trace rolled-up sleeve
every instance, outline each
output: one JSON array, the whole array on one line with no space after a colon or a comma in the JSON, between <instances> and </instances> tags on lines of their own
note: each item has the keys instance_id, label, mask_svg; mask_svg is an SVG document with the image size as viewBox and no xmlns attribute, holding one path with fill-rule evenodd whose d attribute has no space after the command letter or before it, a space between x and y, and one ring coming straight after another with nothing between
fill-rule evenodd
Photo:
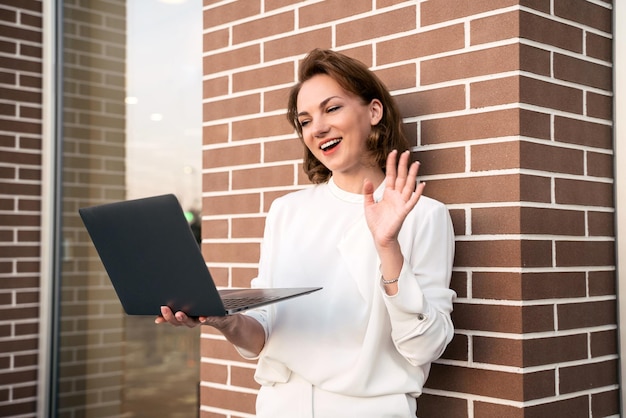
<instances>
[{"instance_id":1,"label":"rolled-up sleeve","mask_svg":"<svg viewBox=\"0 0 626 418\"><path fill-rule=\"evenodd\" d=\"M454 254L454 232L447 208L442 204L434 204L428 206L428 212L415 215L420 218L401 232L401 244L403 248L405 260L398 282L399 289L397 294L390 296L385 294L382 284L380 291L383 292L392 327L392 339L399 353L406 358L409 363L416 366L426 365L440 357L451 340L454 332L451 317L455 292L449 288Z\"/></svg>"}]
</instances>

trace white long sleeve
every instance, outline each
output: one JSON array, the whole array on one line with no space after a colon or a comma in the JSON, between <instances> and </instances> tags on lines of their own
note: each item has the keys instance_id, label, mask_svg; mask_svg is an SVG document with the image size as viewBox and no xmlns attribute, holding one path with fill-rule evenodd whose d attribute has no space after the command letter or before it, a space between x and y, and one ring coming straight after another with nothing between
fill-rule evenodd
<instances>
[{"instance_id":1,"label":"white long sleeve","mask_svg":"<svg viewBox=\"0 0 626 418\"><path fill-rule=\"evenodd\" d=\"M324 390L351 396L377 396L395 393L406 393L416 397L420 394L432 361L440 356L454 333L450 317L454 293L449 287L454 247L454 237L448 212L445 205L423 196L403 224L399 238L405 261L399 281L399 293L391 297L386 295L380 283L379 260L363 214L363 197L340 190L332 181L328 184L320 185L284 196L274 202L267 218L258 276L253 282L254 287L290 287L322 286L324 290L247 313L264 325L267 341L260 355L255 378L262 384L286 382L292 372Z\"/></svg>"}]
</instances>

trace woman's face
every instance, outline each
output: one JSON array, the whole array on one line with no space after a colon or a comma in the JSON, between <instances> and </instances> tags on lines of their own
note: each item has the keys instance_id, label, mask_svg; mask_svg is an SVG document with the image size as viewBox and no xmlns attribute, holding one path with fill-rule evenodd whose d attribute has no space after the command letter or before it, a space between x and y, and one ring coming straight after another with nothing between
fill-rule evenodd
<instances>
[{"instance_id":1,"label":"woman's face","mask_svg":"<svg viewBox=\"0 0 626 418\"><path fill-rule=\"evenodd\" d=\"M383 109L380 101L376 99L369 103L363 103L362 99L343 89L334 79L327 75L320 74L313 77L302 84L297 99L298 120L302 129L302 136L305 144L315 157L332 172L333 176L342 175L363 175L370 171L375 164L366 147L366 141L372 127L380 121Z\"/></svg>"}]
</instances>

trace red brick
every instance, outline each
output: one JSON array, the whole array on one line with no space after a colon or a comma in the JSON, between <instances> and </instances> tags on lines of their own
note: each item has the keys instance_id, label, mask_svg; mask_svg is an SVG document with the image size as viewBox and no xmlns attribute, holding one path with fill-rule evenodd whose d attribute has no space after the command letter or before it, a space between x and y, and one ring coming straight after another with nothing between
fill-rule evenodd
<instances>
[{"instance_id":1,"label":"red brick","mask_svg":"<svg viewBox=\"0 0 626 418\"><path fill-rule=\"evenodd\" d=\"M613 203L613 185L610 183L595 182L582 180L564 179L557 178L555 181L555 202L561 204L566 204L603 207L612 207Z\"/></svg>"},{"instance_id":2,"label":"red brick","mask_svg":"<svg viewBox=\"0 0 626 418\"><path fill-rule=\"evenodd\" d=\"M605 386L609 386L618 384L618 372L619 366L617 360L608 360L603 362L567 367L560 367L559 370L560 377L559 382L559 391L563 394L571 393L598 388Z\"/></svg>"},{"instance_id":3,"label":"red brick","mask_svg":"<svg viewBox=\"0 0 626 418\"><path fill-rule=\"evenodd\" d=\"M471 108L478 109L485 107L519 102L520 96L519 86L520 87L519 77L515 76L511 77L497 78L485 81L470 83L470 104Z\"/></svg>"},{"instance_id":4,"label":"red brick","mask_svg":"<svg viewBox=\"0 0 626 418\"><path fill-rule=\"evenodd\" d=\"M561 142L588 146L605 149L612 149L612 129L610 125L575 119L559 116L555 116L554 129L554 139Z\"/></svg>"},{"instance_id":5,"label":"red brick","mask_svg":"<svg viewBox=\"0 0 626 418\"><path fill-rule=\"evenodd\" d=\"M586 113L589 116L604 119L611 120L613 116L612 97L604 94L598 94L590 91L586 93L586 106L587 104Z\"/></svg>"},{"instance_id":6,"label":"red brick","mask_svg":"<svg viewBox=\"0 0 626 418\"><path fill-rule=\"evenodd\" d=\"M468 400L444 396L439 396L428 393L424 393L418 398L417 403L418 404L417 411L418 416L426 418L433 417L443 417L468 418ZM428 381L425 386L428 387Z\"/></svg>"},{"instance_id":7,"label":"red brick","mask_svg":"<svg viewBox=\"0 0 626 418\"><path fill-rule=\"evenodd\" d=\"M315 48L327 49L332 47L332 28L322 28L316 30L298 33L291 36L268 41L264 43L264 55L265 61L269 61L276 60L281 58L295 56L305 54Z\"/></svg>"},{"instance_id":8,"label":"red brick","mask_svg":"<svg viewBox=\"0 0 626 418\"><path fill-rule=\"evenodd\" d=\"M612 62L613 58L613 54L612 43L611 38L597 34L587 31L586 34L586 52L587 56L599 59L608 62Z\"/></svg>"},{"instance_id":9,"label":"red brick","mask_svg":"<svg viewBox=\"0 0 626 418\"><path fill-rule=\"evenodd\" d=\"M556 262L558 267L589 266L611 266L615 265L615 246L613 241L556 241Z\"/></svg>"},{"instance_id":10,"label":"red brick","mask_svg":"<svg viewBox=\"0 0 626 418\"><path fill-rule=\"evenodd\" d=\"M245 2L236 2L228 3L224 5L210 8L203 11L203 23L205 28L210 28L229 23L242 19L251 17L260 13L261 11L261 0L248 0Z\"/></svg>"},{"instance_id":11,"label":"red brick","mask_svg":"<svg viewBox=\"0 0 626 418\"><path fill-rule=\"evenodd\" d=\"M205 260L209 263L257 263L259 260L259 244L253 243L221 243L217 244L207 243L203 243L202 252Z\"/></svg>"},{"instance_id":12,"label":"red brick","mask_svg":"<svg viewBox=\"0 0 626 418\"><path fill-rule=\"evenodd\" d=\"M570 1L566 0L554 0L554 14L559 17L579 23L583 25L595 28L607 33L610 33L612 29L612 13L611 8L602 6L588 1L582 2L573 7Z\"/></svg>"},{"instance_id":13,"label":"red brick","mask_svg":"<svg viewBox=\"0 0 626 418\"><path fill-rule=\"evenodd\" d=\"M542 332L554 330L554 318L552 305L537 305L521 307L504 305L470 304L457 303L452 314L456 329L461 330L484 331L501 332L518 334L528 332Z\"/></svg>"},{"instance_id":14,"label":"red brick","mask_svg":"<svg viewBox=\"0 0 626 418\"><path fill-rule=\"evenodd\" d=\"M429 175L449 173L461 173L465 171L465 149L460 147L453 147L455 148L450 148L434 150L421 150L417 152L414 159L420 162L419 175Z\"/></svg>"},{"instance_id":15,"label":"red brick","mask_svg":"<svg viewBox=\"0 0 626 418\"><path fill-rule=\"evenodd\" d=\"M273 90L264 91L263 94L264 100L264 104L263 111L270 112L278 110L286 110L288 99L289 92L291 87L286 88L281 88Z\"/></svg>"},{"instance_id":16,"label":"red brick","mask_svg":"<svg viewBox=\"0 0 626 418\"><path fill-rule=\"evenodd\" d=\"M273 162L294 160L298 160L302 158L304 153L304 146L302 142L299 138L293 138L281 140L264 142L263 149L264 163Z\"/></svg>"},{"instance_id":17,"label":"red brick","mask_svg":"<svg viewBox=\"0 0 626 418\"><path fill-rule=\"evenodd\" d=\"M336 28L336 42L338 46L350 44L367 40L376 39L388 35L413 30L416 28L416 6L410 6L391 11L338 24ZM348 5L348 2L341 2L342 5ZM317 4L326 6L326 2ZM352 6L352 2L350 2L350 9Z\"/></svg>"},{"instance_id":18,"label":"red brick","mask_svg":"<svg viewBox=\"0 0 626 418\"><path fill-rule=\"evenodd\" d=\"M229 128L227 124L221 124L217 125L209 126L204 126L202 135L203 139L203 145L223 143L228 141Z\"/></svg>"},{"instance_id":19,"label":"red brick","mask_svg":"<svg viewBox=\"0 0 626 418\"><path fill-rule=\"evenodd\" d=\"M612 300L606 301L586 302L562 304L557 305L558 326L559 330L567 330L594 327L610 325L616 324L617 317L616 302Z\"/></svg>"},{"instance_id":20,"label":"red brick","mask_svg":"<svg viewBox=\"0 0 626 418\"><path fill-rule=\"evenodd\" d=\"M419 92L402 94L393 96L403 117L413 117L423 115L461 110L465 108L465 87L460 85L458 86L447 87L429 90L424 90Z\"/></svg>"},{"instance_id":21,"label":"red brick","mask_svg":"<svg viewBox=\"0 0 626 418\"><path fill-rule=\"evenodd\" d=\"M255 193L250 194L238 194L219 196L203 197L203 215L216 215L254 213L258 213L260 206L260 196Z\"/></svg>"},{"instance_id":22,"label":"red brick","mask_svg":"<svg viewBox=\"0 0 626 418\"><path fill-rule=\"evenodd\" d=\"M613 212L599 212L589 211L587 217L588 215L588 232L590 236L607 236L611 237L615 235L615 220Z\"/></svg>"},{"instance_id":23,"label":"red brick","mask_svg":"<svg viewBox=\"0 0 626 418\"><path fill-rule=\"evenodd\" d=\"M228 77L224 76L211 79L207 79L203 80L203 99L208 99L220 96L228 95L229 91L229 84Z\"/></svg>"},{"instance_id":24,"label":"red brick","mask_svg":"<svg viewBox=\"0 0 626 418\"><path fill-rule=\"evenodd\" d=\"M230 49L225 52L220 52L203 57L203 62L204 74L208 75L238 68L250 65L258 64L260 61L260 49L259 45L252 45L234 49Z\"/></svg>"},{"instance_id":25,"label":"red brick","mask_svg":"<svg viewBox=\"0 0 626 418\"><path fill-rule=\"evenodd\" d=\"M592 406L591 411L592 416L606 417L611 416L618 416L620 412L620 394L619 390L612 390L610 389L604 392L595 393L591 395L591 402Z\"/></svg>"},{"instance_id":26,"label":"red brick","mask_svg":"<svg viewBox=\"0 0 626 418\"><path fill-rule=\"evenodd\" d=\"M246 414L254 414L256 399L256 395L246 392L241 392L228 390L224 390L205 386L200 386L200 400L202 405L210 405L219 408L232 411L237 411Z\"/></svg>"},{"instance_id":27,"label":"red brick","mask_svg":"<svg viewBox=\"0 0 626 418\"><path fill-rule=\"evenodd\" d=\"M516 367L530 367L587 359L588 355L586 333L568 336L523 340L473 336L473 348L474 360L481 363L494 364Z\"/></svg>"},{"instance_id":28,"label":"red brick","mask_svg":"<svg viewBox=\"0 0 626 418\"><path fill-rule=\"evenodd\" d=\"M372 9L372 2L369 0L352 0L349 2L342 0L328 0L323 2L310 5L304 5L299 10L299 20L300 28L304 28L315 25L326 23L367 12Z\"/></svg>"},{"instance_id":29,"label":"red brick","mask_svg":"<svg viewBox=\"0 0 626 418\"><path fill-rule=\"evenodd\" d=\"M270 11L290 5L299 3L302 1L300 0L265 0L265 11Z\"/></svg>"},{"instance_id":30,"label":"red brick","mask_svg":"<svg viewBox=\"0 0 626 418\"><path fill-rule=\"evenodd\" d=\"M522 201L541 202L550 202L551 196L550 179L532 176L504 175L494 175L490 176L433 180L428 180L426 185L425 194L448 204L459 203L514 202Z\"/></svg>"},{"instance_id":31,"label":"red brick","mask_svg":"<svg viewBox=\"0 0 626 418\"><path fill-rule=\"evenodd\" d=\"M258 117L232 122L232 140L235 141L250 139L255 139L276 136L288 135L292 133L293 129L288 122L284 115L274 115L270 116Z\"/></svg>"},{"instance_id":32,"label":"red brick","mask_svg":"<svg viewBox=\"0 0 626 418\"><path fill-rule=\"evenodd\" d=\"M583 114L583 94L580 89L526 77L520 77L520 101L526 104L530 104L550 109L559 110L566 112Z\"/></svg>"},{"instance_id":33,"label":"red brick","mask_svg":"<svg viewBox=\"0 0 626 418\"><path fill-rule=\"evenodd\" d=\"M257 276L258 270L255 268L232 268L232 287L250 288L251 280Z\"/></svg>"},{"instance_id":34,"label":"red brick","mask_svg":"<svg viewBox=\"0 0 626 418\"><path fill-rule=\"evenodd\" d=\"M202 362L200 368L201 368L200 372L203 377L203 381L224 384L228 384L228 367L225 365L212 363ZM203 341L203 343L209 344L213 341L211 340L207 341Z\"/></svg>"},{"instance_id":35,"label":"red brick","mask_svg":"<svg viewBox=\"0 0 626 418\"><path fill-rule=\"evenodd\" d=\"M520 340L474 336L472 338L472 347L473 361L488 364L503 365L515 367L523 367L524 362L523 349L523 342Z\"/></svg>"},{"instance_id":36,"label":"red brick","mask_svg":"<svg viewBox=\"0 0 626 418\"><path fill-rule=\"evenodd\" d=\"M231 366L231 384L238 387L244 387L254 389L259 389L260 386L254 379L255 368L247 368L235 366Z\"/></svg>"},{"instance_id":37,"label":"red brick","mask_svg":"<svg viewBox=\"0 0 626 418\"><path fill-rule=\"evenodd\" d=\"M459 24L410 35L386 41L382 41L377 44L377 65L390 64L406 60L409 60L445 52L462 49L465 44L465 32L462 24Z\"/></svg>"},{"instance_id":38,"label":"red brick","mask_svg":"<svg viewBox=\"0 0 626 418\"><path fill-rule=\"evenodd\" d=\"M374 71L381 81L386 85L387 89L391 91L413 87L417 85L416 71L416 64L412 63L408 64L402 65L376 70Z\"/></svg>"},{"instance_id":39,"label":"red brick","mask_svg":"<svg viewBox=\"0 0 626 418\"><path fill-rule=\"evenodd\" d=\"M202 178L203 192L227 191L229 188L229 172L214 172L212 173L203 173Z\"/></svg>"},{"instance_id":40,"label":"red brick","mask_svg":"<svg viewBox=\"0 0 626 418\"><path fill-rule=\"evenodd\" d=\"M228 360L245 361L235 349L231 343L223 339L203 339L200 348L200 356L221 360ZM203 326L203 332L205 328L211 328L207 326Z\"/></svg>"},{"instance_id":41,"label":"red brick","mask_svg":"<svg viewBox=\"0 0 626 418\"><path fill-rule=\"evenodd\" d=\"M546 114L516 109L501 110L449 117L426 119L421 122L421 132L422 144L433 144L474 139L495 138L508 136L521 135L548 140L550 136L550 117Z\"/></svg>"},{"instance_id":42,"label":"red brick","mask_svg":"<svg viewBox=\"0 0 626 418\"><path fill-rule=\"evenodd\" d=\"M562 173L579 175L584 174L584 156L582 151L574 149L557 147L547 144L543 144L523 141L520 145L521 149L521 168L533 169L542 171Z\"/></svg>"},{"instance_id":43,"label":"red brick","mask_svg":"<svg viewBox=\"0 0 626 418\"><path fill-rule=\"evenodd\" d=\"M421 83L425 85L463 79L472 77L495 74L519 69L519 59L520 49L519 45L515 44L468 52L464 52L454 55L422 61L420 69L421 77Z\"/></svg>"},{"instance_id":44,"label":"red brick","mask_svg":"<svg viewBox=\"0 0 626 418\"><path fill-rule=\"evenodd\" d=\"M520 37L548 45L579 53L583 52L583 30L579 28L531 13L525 12L520 12Z\"/></svg>"},{"instance_id":45,"label":"red brick","mask_svg":"<svg viewBox=\"0 0 626 418\"><path fill-rule=\"evenodd\" d=\"M609 271L592 271L588 273L589 277L589 295L593 296L616 295L616 280L615 271L611 270Z\"/></svg>"},{"instance_id":46,"label":"red brick","mask_svg":"<svg viewBox=\"0 0 626 418\"><path fill-rule=\"evenodd\" d=\"M208 32L203 34L203 51L208 52L219 49L227 47L229 43L230 37L230 32L228 28Z\"/></svg>"},{"instance_id":47,"label":"red brick","mask_svg":"<svg viewBox=\"0 0 626 418\"><path fill-rule=\"evenodd\" d=\"M292 82L294 78L294 64L289 62L275 65L265 66L261 68L240 72L233 74L233 91L238 92L248 90L253 90Z\"/></svg>"},{"instance_id":48,"label":"red brick","mask_svg":"<svg viewBox=\"0 0 626 418\"><path fill-rule=\"evenodd\" d=\"M611 330L607 331L591 332L590 337L591 357L600 357L618 354L619 350L618 345L618 334L616 330Z\"/></svg>"},{"instance_id":49,"label":"red brick","mask_svg":"<svg viewBox=\"0 0 626 418\"><path fill-rule=\"evenodd\" d=\"M520 31L519 24L519 12L515 11L491 15L484 18L473 19L470 23L470 44L475 45L499 41L518 37Z\"/></svg>"},{"instance_id":50,"label":"red brick","mask_svg":"<svg viewBox=\"0 0 626 418\"><path fill-rule=\"evenodd\" d=\"M239 165L261 163L261 146L258 144L248 144L245 145L221 148L216 148L205 150L203 152L203 167L211 169L211 168L235 166Z\"/></svg>"},{"instance_id":51,"label":"red brick","mask_svg":"<svg viewBox=\"0 0 626 418\"><path fill-rule=\"evenodd\" d=\"M421 20L421 25L425 26L449 21L502 8L516 5L518 1L512 0L484 1L462 2L457 2L451 3L445 0L431 0L428 2L422 3L420 12Z\"/></svg>"},{"instance_id":52,"label":"red brick","mask_svg":"<svg viewBox=\"0 0 626 418\"><path fill-rule=\"evenodd\" d=\"M475 401L473 404L473 413L475 417L498 418L502 417L511 418L526 418L525 411L528 409L518 408L513 406L507 405L488 403L484 401Z\"/></svg>"},{"instance_id":53,"label":"red brick","mask_svg":"<svg viewBox=\"0 0 626 418\"><path fill-rule=\"evenodd\" d=\"M475 402L475 417L487 417L498 418L502 417L513 418L543 418L547 417L560 418L588 418L588 410L589 408L588 397L584 396L556 401L550 401L541 404L518 408L481 402Z\"/></svg>"},{"instance_id":54,"label":"red brick","mask_svg":"<svg viewBox=\"0 0 626 418\"><path fill-rule=\"evenodd\" d=\"M242 96L215 101L203 104L203 121L210 121L222 119L244 115L260 113L260 94L249 94L251 95Z\"/></svg>"},{"instance_id":55,"label":"red brick","mask_svg":"<svg viewBox=\"0 0 626 418\"><path fill-rule=\"evenodd\" d=\"M555 53L553 59L554 77L558 79L604 90L611 91L613 82L613 68L609 65L603 65L561 54Z\"/></svg>"},{"instance_id":56,"label":"red brick","mask_svg":"<svg viewBox=\"0 0 626 418\"><path fill-rule=\"evenodd\" d=\"M237 44L252 41L256 41L274 35L282 34L290 32L294 30L294 11L287 12L278 14L241 23L233 26L232 30L233 34L233 44Z\"/></svg>"},{"instance_id":57,"label":"red brick","mask_svg":"<svg viewBox=\"0 0 626 418\"><path fill-rule=\"evenodd\" d=\"M227 220L203 220L201 230L203 239L209 239L228 238L229 229Z\"/></svg>"},{"instance_id":58,"label":"red brick","mask_svg":"<svg viewBox=\"0 0 626 418\"><path fill-rule=\"evenodd\" d=\"M265 223L265 217L248 217L244 218L236 218L232 219L232 238L259 238L263 236L263 234Z\"/></svg>"},{"instance_id":59,"label":"red brick","mask_svg":"<svg viewBox=\"0 0 626 418\"><path fill-rule=\"evenodd\" d=\"M250 189L268 187L276 187L293 185L295 181L294 176L294 165L281 165L279 166L273 166L245 169L234 170L232 174L232 186L233 190Z\"/></svg>"},{"instance_id":60,"label":"red brick","mask_svg":"<svg viewBox=\"0 0 626 418\"><path fill-rule=\"evenodd\" d=\"M517 401L540 399L545 397L554 396L555 377L552 371L531 372L524 375L520 374L501 371L479 369L445 365L433 364L428 382L428 386L433 389L451 391L460 393L477 395Z\"/></svg>"},{"instance_id":61,"label":"red brick","mask_svg":"<svg viewBox=\"0 0 626 418\"><path fill-rule=\"evenodd\" d=\"M472 295L477 298L483 299L506 300L531 300L563 298L586 297L587 285L585 274L578 272L516 273L494 272L475 272L472 277Z\"/></svg>"}]
</instances>

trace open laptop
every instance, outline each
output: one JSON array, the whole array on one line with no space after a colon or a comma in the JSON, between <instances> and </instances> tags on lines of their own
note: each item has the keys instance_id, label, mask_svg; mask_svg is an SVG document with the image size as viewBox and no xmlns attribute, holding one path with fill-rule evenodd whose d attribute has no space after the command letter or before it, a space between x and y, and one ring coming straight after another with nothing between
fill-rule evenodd
<instances>
[{"instance_id":1,"label":"open laptop","mask_svg":"<svg viewBox=\"0 0 626 418\"><path fill-rule=\"evenodd\" d=\"M182 311L191 316L223 316L317 291L322 288L224 289L218 290L205 263L199 247L177 198L172 194L112 203L79 209L79 213L126 313L130 315L159 315L161 306L168 305L174 312Z\"/></svg>"}]
</instances>

